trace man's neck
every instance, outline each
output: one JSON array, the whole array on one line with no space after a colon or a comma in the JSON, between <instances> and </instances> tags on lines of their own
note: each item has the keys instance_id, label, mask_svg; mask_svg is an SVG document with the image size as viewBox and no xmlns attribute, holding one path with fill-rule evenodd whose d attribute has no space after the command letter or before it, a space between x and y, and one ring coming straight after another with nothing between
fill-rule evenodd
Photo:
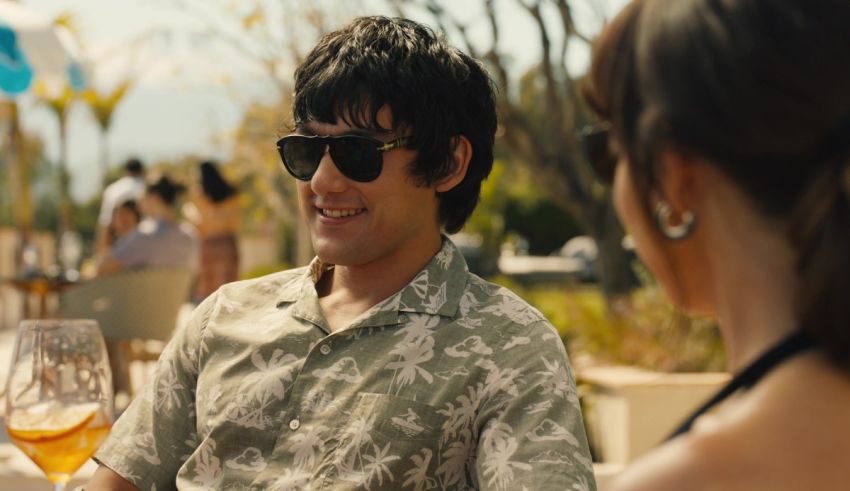
<instances>
[{"instance_id":1,"label":"man's neck","mask_svg":"<svg viewBox=\"0 0 850 491\"><path fill-rule=\"evenodd\" d=\"M324 273L316 285L319 301L331 331L335 331L345 327L369 309L397 292L410 282L431 260L441 248L442 239L438 238L435 243L418 251L400 251L399 258L386 258L363 265L349 266L337 265Z\"/></svg>"}]
</instances>

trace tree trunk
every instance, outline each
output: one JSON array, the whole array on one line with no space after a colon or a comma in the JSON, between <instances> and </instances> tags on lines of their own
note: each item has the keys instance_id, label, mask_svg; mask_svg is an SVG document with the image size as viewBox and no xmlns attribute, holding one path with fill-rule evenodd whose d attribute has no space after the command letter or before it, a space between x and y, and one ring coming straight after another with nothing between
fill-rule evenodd
<instances>
[{"instance_id":1,"label":"tree trunk","mask_svg":"<svg viewBox=\"0 0 850 491\"><path fill-rule=\"evenodd\" d=\"M108 154L108 131L106 127L101 128L100 139L100 156L99 154L101 177L101 184L100 195L108 184L109 159Z\"/></svg>"},{"instance_id":2,"label":"tree trunk","mask_svg":"<svg viewBox=\"0 0 850 491\"><path fill-rule=\"evenodd\" d=\"M11 193L14 198L16 212L15 217L19 238L15 258L15 267L17 271L22 263L21 253L30 239L32 226L32 207L30 194L29 171L28 162L23 153L22 135L20 131L18 107L16 101L11 100L7 101L9 122L8 131L8 166L10 173L9 185Z\"/></svg>"},{"instance_id":3,"label":"tree trunk","mask_svg":"<svg viewBox=\"0 0 850 491\"><path fill-rule=\"evenodd\" d=\"M608 192L606 198L594 206L596 218L594 222L596 225L591 232L596 241L598 250L597 263L599 269L600 285L605 295L609 300L626 294L639 285L639 280L635 272L633 263L635 259L633 252L623 247L624 231L616 214Z\"/></svg>"},{"instance_id":4,"label":"tree trunk","mask_svg":"<svg viewBox=\"0 0 850 491\"><path fill-rule=\"evenodd\" d=\"M64 232L71 229L71 216L72 212L71 208L70 189L70 173L68 168L67 155L67 125L64 115L60 115L59 120L60 137L59 141L60 145L59 166L59 188L60 193L59 212L59 229L56 237L61 237Z\"/></svg>"}]
</instances>

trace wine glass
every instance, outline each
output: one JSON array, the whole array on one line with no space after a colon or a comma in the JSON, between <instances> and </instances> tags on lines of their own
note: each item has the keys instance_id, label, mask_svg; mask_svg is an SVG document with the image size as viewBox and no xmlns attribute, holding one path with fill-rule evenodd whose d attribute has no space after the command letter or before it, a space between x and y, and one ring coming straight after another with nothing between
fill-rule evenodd
<instances>
[{"instance_id":1,"label":"wine glass","mask_svg":"<svg viewBox=\"0 0 850 491\"><path fill-rule=\"evenodd\" d=\"M62 490L73 474L95 451L106 438L111 428L113 413L113 400L111 374L104 341L97 321L85 319L63 320L22 320L19 326L6 388L6 416L4 422L11 441L42 469L56 490Z\"/></svg>"}]
</instances>

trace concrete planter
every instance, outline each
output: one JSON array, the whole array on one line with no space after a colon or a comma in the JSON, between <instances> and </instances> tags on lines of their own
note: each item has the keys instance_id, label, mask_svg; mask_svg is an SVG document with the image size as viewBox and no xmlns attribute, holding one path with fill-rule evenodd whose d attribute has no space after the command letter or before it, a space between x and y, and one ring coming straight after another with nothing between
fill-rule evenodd
<instances>
[{"instance_id":1,"label":"concrete planter","mask_svg":"<svg viewBox=\"0 0 850 491\"><path fill-rule=\"evenodd\" d=\"M583 401L589 436L596 452L597 459L604 463L624 465L654 447L664 439L694 410L723 386L730 379L727 373L660 373L633 367L609 366L584 368L576 373L583 388Z\"/></svg>"}]
</instances>

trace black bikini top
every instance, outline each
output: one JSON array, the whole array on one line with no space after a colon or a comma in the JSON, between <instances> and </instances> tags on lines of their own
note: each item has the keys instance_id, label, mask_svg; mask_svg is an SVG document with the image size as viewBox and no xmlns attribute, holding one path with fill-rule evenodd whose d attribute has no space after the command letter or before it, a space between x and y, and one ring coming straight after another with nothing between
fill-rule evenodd
<instances>
[{"instance_id":1,"label":"black bikini top","mask_svg":"<svg viewBox=\"0 0 850 491\"><path fill-rule=\"evenodd\" d=\"M813 347L814 343L808 335L801 329L792 333L763 354L730 380L731 381L715 395L698 409L668 437L668 440L689 431L696 419L740 389L748 389L752 387L774 368L795 355Z\"/></svg>"}]
</instances>

